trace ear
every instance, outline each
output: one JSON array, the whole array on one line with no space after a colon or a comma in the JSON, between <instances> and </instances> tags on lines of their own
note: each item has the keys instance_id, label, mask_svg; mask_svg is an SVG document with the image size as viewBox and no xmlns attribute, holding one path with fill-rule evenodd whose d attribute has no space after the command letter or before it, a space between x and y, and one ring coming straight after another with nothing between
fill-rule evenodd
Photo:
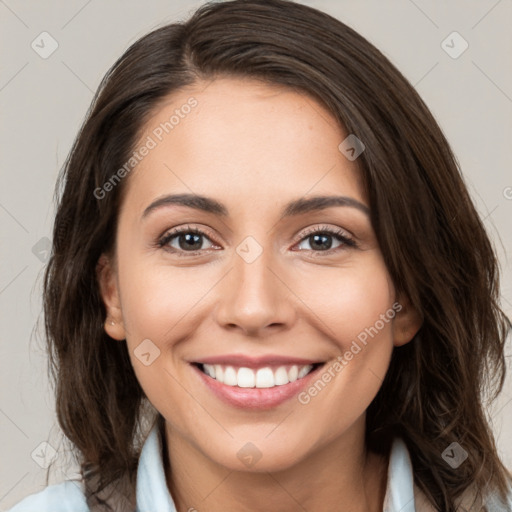
<instances>
[{"instance_id":1,"label":"ear","mask_svg":"<svg viewBox=\"0 0 512 512\"><path fill-rule=\"evenodd\" d=\"M123 319L116 273L110 257L103 254L100 257L96 266L96 274L101 296L107 311L107 317L104 324L105 332L112 338L118 340L124 340L126 336Z\"/></svg>"},{"instance_id":2,"label":"ear","mask_svg":"<svg viewBox=\"0 0 512 512\"><path fill-rule=\"evenodd\" d=\"M403 294L397 298L395 311L397 312L393 321L392 327L393 337L393 342L394 346L401 346L411 341L419 330L423 322L423 317L412 305L408 297Z\"/></svg>"}]
</instances>

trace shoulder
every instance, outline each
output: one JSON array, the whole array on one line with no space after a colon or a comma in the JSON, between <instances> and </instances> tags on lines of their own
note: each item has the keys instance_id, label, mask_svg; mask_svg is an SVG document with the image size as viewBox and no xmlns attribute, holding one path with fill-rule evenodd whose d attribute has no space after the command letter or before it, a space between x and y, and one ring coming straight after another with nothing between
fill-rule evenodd
<instances>
[{"instance_id":1,"label":"shoulder","mask_svg":"<svg viewBox=\"0 0 512 512\"><path fill-rule=\"evenodd\" d=\"M6 512L89 512L89 508L87 505L82 485L79 481L69 480L58 484L52 485L47 487L41 491L27 496Z\"/></svg>"},{"instance_id":2,"label":"shoulder","mask_svg":"<svg viewBox=\"0 0 512 512\"><path fill-rule=\"evenodd\" d=\"M456 510L467 511L480 511L485 510L489 512L512 512L512 487L509 487L506 501L504 503L496 491L486 494L484 499L477 493L475 486L469 486L456 501ZM414 484L415 506L417 512L436 512L437 509L432 505L425 495L416 484Z\"/></svg>"},{"instance_id":3,"label":"shoulder","mask_svg":"<svg viewBox=\"0 0 512 512\"><path fill-rule=\"evenodd\" d=\"M429 500L416 483L408 449L404 441L400 438L394 438L389 463L388 484L384 511L390 512L395 510L417 512L436 512L437 508ZM509 485L506 501L502 500L497 492L490 490L482 497L474 485L470 485L456 501L457 510L476 511L486 510L490 512L512 512L512 487Z\"/></svg>"}]
</instances>

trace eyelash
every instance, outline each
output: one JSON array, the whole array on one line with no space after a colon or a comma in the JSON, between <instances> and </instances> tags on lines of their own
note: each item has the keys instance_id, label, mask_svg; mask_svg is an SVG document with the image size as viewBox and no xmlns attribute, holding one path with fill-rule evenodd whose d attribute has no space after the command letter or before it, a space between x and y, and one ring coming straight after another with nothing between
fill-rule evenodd
<instances>
[{"instance_id":1,"label":"eyelash","mask_svg":"<svg viewBox=\"0 0 512 512\"><path fill-rule=\"evenodd\" d=\"M299 243L315 234L326 234L338 239L343 245L323 251L310 250L310 252L317 254L331 254L337 251L346 249L348 247L357 248L356 242L347 235L345 231L339 228L330 228L326 226L317 226L307 230L295 244ZM191 257L196 256L204 250L190 251L185 251L178 249L172 248L167 245L171 240L181 234L188 234L193 233L204 237L210 240L210 242L214 243L206 233L194 227L186 226L188 227L178 228L165 234L157 241L157 246L180 257Z\"/></svg>"}]
</instances>

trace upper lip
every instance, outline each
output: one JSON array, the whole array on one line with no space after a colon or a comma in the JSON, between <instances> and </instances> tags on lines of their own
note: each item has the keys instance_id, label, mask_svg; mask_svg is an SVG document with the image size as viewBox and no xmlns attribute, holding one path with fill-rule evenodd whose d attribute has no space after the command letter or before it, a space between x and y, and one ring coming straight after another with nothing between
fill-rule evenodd
<instances>
[{"instance_id":1,"label":"upper lip","mask_svg":"<svg viewBox=\"0 0 512 512\"><path fill-rule=\"evenodd\" d=\"M323 361L317 360L300 358L280 355L249 356L241 354L227 354L202 358L195 361L195 363L206 364L212 364L229 365L239 367L258 368L266 366L291 365L311 365L319 363L323 363Z\"/></svg>"}]
</instances>

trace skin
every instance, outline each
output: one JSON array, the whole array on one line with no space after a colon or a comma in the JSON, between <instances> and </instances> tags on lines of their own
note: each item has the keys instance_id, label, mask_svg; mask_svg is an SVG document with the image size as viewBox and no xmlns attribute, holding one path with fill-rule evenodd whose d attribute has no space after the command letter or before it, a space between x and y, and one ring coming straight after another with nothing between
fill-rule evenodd
<instances>
[{"instance_id":1,"label":"skin","mask_svg":"<svg viewBox=\"0 0 512 512\"><path fill-rule=\"evenodd\" d=\"M104 329L115 340L126 340L135 373L149 400L166 419L167 484L179 511L249 510L254 511L382 511L387 475L387 460L367 451L364 443L365 411L376 394L387 371L393 347L408 343L420 327L419 317L405 297L397 297L368 216L354 207L339 206L278 220L286 202L311 195L339 195L352 197L369 208L356 161L348 161L337 147L348 135L321 104L299 92L248 79L221 78L174 92L147 122L141 141L193 95L199 104L143 159L129 177L119 217L114 256L103 255L98 264L99 283L108 314ZM241 410L221 402L199 379L189 362L220 354L280 354L326 361L328 366L347 350L359 333L372 326L397 300L403 307L307 406L294 398L268 411ZM229 209L227 218L181 206L160 207L141 220L145 208L162 195L191 192L215 198ZM198 254L190 256L177 236L170 243L183 257L157 246L157 240L173 228L191 225L205 232ZM357 243L357 247L345 246L332 236L320 251L311 237L303 237L306 229L314 226L341 229ZM263 250L256 260L249 264L235 252L240 243L250 234ZM160 355L147 367L133 353L145 338L160 350ZM245 467L236 454L248 442L252 442L263 456L252 468Z\"/></svg>"}]
</instances>

